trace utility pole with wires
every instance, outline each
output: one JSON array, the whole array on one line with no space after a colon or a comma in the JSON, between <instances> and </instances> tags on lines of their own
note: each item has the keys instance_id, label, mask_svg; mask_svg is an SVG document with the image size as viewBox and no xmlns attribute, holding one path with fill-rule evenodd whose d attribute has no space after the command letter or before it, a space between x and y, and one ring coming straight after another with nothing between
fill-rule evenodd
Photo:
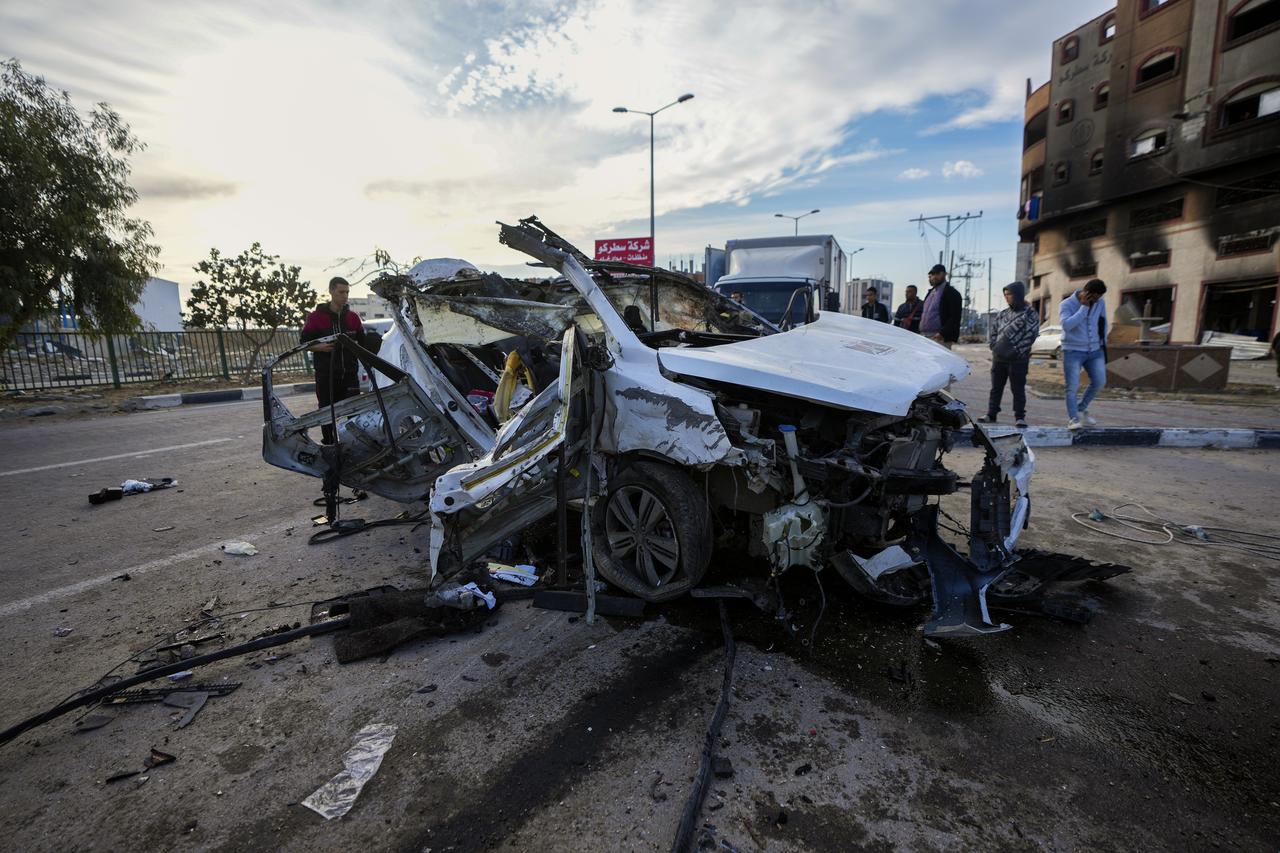
<instances>
[{"instance_id":1,"label":"utility pole with wires","mask_svg":"<svg viewBox=\"0 0 1280 853\"><path fill-rule=\"evenodd\" d=\"M972 311L971 284L974 268L981 269L985 264L981 261L968 258L962 256L956 265L956 269L963 269L963 273L952 272L952 278L962 277L965 282L963 297L965 323L967 331L972 331L973 326L974 312Z\"/></svg>"},{"instance_id":2,"label":"utility pole with wires","mask_svg":"<svg viewBox=\"0 0 1280 853\"><path fill-rule=\"evenodd\" d=\"M926 225L944 237L944 247L939 256L939 263L943 263L945 258L951 258L950 249L950 239L966 222L972 219L980 219L984 213L980 210L976 215L966 212L963 216L942 215L926 217L922 215L908 221L918 224L922 237ZM940 220L944 220L944 224L941 228L935 223Z\"/></svg>"},{"instance_id":3,"label":"utility pole with wires","mask_svg":"<svg viewBox=\"0 0 1280 853\"><path fill-rule=\"evenodd\" d=\"M990 256L987 261L988 283L987 316L987 328L990 329L990 325L992 321L993 314L992 297L992 259Z\"/></svg>"}]
</instances>

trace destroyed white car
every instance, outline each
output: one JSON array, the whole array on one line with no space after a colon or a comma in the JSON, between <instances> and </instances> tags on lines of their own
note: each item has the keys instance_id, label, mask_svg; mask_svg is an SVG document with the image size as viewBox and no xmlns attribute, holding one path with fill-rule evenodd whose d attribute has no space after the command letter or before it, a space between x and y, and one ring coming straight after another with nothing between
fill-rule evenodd
<instances>
[{"instance_id":1,"label":"destroyed white car","mask_svg":"<svg viewBox=\"0 0 1280 853\"><path fill-rule=\"evenodd\" d=\"M331 494L340 483L430 510L430 569L435 577L454 575L521 530L569 505L580 511L585 570L648 602L667 600L698 588L718 545L733 544L760 558L736 580L760 589L790 570L834 568L859 594L894 604L934 603L927 635L980 635L1009 627L991 619L986 594L1016 563L1015 544L1028 518L1033 455L1019 435L993 436L974 423L944 389L970 371L964 360L920 335L860 318L824 311L815 322L783 332L735 303L678 273L589 260L534 218L501 227L499 240L559 274L551 279L523 281L480 272L462 261L427 261L406 275L383 275L372 288L400 310L377 356L336 335L379 375L375 390L299 417L272 390L271 367L264 372L264 458L274 465L325 479ZM971 489L968 554L962 555L938 535L938 496ZM982 470L965 484L942 461L961 434L986 450ZM309 433L332 420L338 425L338 444L322 447Z\"/></svg>"}]
</instances>

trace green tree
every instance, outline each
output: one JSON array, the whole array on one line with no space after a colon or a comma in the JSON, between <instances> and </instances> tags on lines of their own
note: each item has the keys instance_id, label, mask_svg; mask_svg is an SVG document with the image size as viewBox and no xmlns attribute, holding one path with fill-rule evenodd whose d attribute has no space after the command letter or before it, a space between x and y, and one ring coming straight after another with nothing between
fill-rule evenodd
<instances>
[{"instance_id":1,"label":"green tree","mask_svg":"<svg viewBox=\"0 0 1280 853\"><path fill-rule=\"evenodd\" d=\"M138 195L129 183L129 156L144 148L116 112L102 102L83 118L66 93L52 90L42 78L25 73L15 59L0 62L0 347L8 348L21 326L54 312L60 302L73 308L83 329L114 333L138 328L139 320L132 308L157 266L159 247L149 242L153 231L147 222L126 215Z\"/></svg>"},{"instance_id":2,"label":"green tree","mask_svg":"<svg viewBox=\"0 0 1280 853\"><path fill-rule=\"evenodd\" d=\"M204 328L237 328L253 348L246 365L244 376L246 383L253 377L261 351L282 327L298 327L304 321L306 312L316 304L317 297L309 282L300 280L300 267L281 263L278 256L264 253L259 242L254 242L251 247L234 258L223 256L216 247L210 250L210 258L199 263L193 269L205 277L193 284L191 297L186 302L188 311L187 326Z\"/></svg>"}]
</instances>

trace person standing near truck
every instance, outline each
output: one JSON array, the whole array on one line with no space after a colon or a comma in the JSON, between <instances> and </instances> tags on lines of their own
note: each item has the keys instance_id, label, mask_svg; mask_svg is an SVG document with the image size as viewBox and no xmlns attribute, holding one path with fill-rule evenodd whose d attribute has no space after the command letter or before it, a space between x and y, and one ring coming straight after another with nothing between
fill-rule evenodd
<instances>
[{"instance_id":1,"label":"person standing near truck","mask_svg":"<svg viewBox=\"0 0 1280 853\"><path fill-rule=\"evenodd\" d=\"M1069 420L1067 426L1068 430L1077 430L1084 426L1094 426L1098 422L1088 411L1089 404L1106 385L1106 357L1105 346L1108 330L1105 301L1106 284L1100 279L1091 279L1084 287L1065 299L1060 306L1060 323L1063 329L1062 354L1065 384L1065 402ZM1089 375L1089 385L1082 399L1077 400L1082 367Z\"/></svg>"},{"instance_id":2,"label":"person standing near truck","mask_svg":"<svg viewBox=\"0 0 1280 853\"><path fill-rule=\"evenodd\" d=\"M860 313L863 318L875 320L886 324L891 322L888 308L885 304L878 301L878 292L875 287L867 287L865 294L865 301Z\"/></svg>"},{"instance_id":3,"label":"person standing near truck","mask_svg":"<svg viewBox=\"0 0 1280 853\"><path fill-rule=\"evenodd\" d=\"M923 302L920 333L949 349L958 341L963 301L959 291L948 283L946 267L941 264L935 264L928 273L928 280L931 288Z\"/></svg>"},{"instance_id":4,"label":"person standing near truck","mask_svg":"<svg viewBox=\"0 0 1280 853\"><path fill-rule=\"evenodd\" d=\"M1016 428L1026 429L1026 383L1031 351L1039 331L1039 312L1025 301L1026 285L1020 281L1014 281L1003 289L1004 297L1008 306L992 318L988 330L988 344L992 355L991 384L987 413L978 423L996 424L1006 383L1010 383Z\"/></svg>"},{"instance_id":5,"label":"person standing near truck","mask_svg":"<svg viewBox=\"0 0 1280 853\"><path fill-rule=\"evenodd\" d=\"M311 345L315 372L315 392L321 408L359 394L358 363L354 355L338 347L332 342ZM330 299L308 314L300 335L301 341L306 342L343 332L359 339L364 330L360 317L348 308L349 284L343 277L333 277L328 284ZM336 440L331 424L322 426L323 443L334 444Z\"/></svg>"}]
</instances>

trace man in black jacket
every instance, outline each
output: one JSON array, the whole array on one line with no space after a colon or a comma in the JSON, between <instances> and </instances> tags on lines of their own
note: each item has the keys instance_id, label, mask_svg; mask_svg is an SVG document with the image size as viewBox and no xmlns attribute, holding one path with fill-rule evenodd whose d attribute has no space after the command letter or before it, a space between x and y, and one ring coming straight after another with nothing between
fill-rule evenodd
<instances>
[{"instance_id":1,"label":"man in black jacket","mask_svg":"<svg viewBox=\"0 0 1280 853\"><path fill-rule=\"evenodd\" d=\"M946 268L941 264L935 264L929 272L928 278L931 289L924 299L923 311L920 326L920 333L950 349L958 341L963 302L960 292L946 281Z\"/></svg>"},{"instance_id":2,"label":"man in black jacket","mask_svg":"<svg viewBox=\"0 0 1280 853\"><path fill-rule=\"evenodd\" d=\"M888 307L878 301L878 293L875 287L868 287L865 294L865 302L861 309L861 317L885 323L891 323Z\"/></svg>"}]
</instances>

